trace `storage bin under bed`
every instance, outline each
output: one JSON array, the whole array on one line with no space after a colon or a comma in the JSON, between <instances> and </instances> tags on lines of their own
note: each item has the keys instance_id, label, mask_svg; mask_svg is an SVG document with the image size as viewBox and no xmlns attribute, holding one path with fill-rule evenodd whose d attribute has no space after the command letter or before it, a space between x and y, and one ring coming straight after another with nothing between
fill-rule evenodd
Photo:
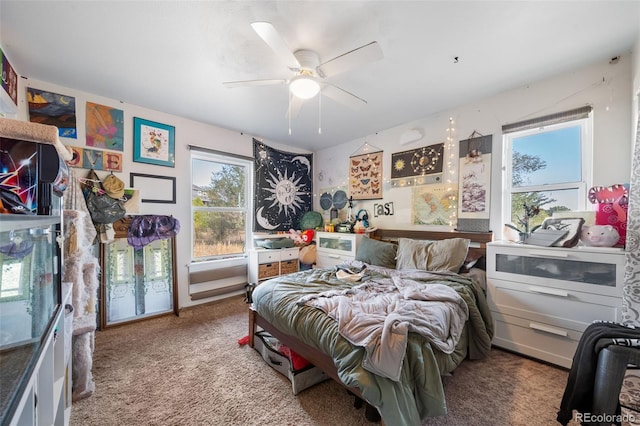
<instances>
[{"instance_id":1,"label":"storage bin under bed","mask_svg":"<svg viewBox=\"0 0 640 426\"><path fill-rule=\"evenodd\" d=\"M259 331L255 333L254 348L271 367L288 378L292 385L293 394L296 395L300 392L308 388L329 378L321 369L305 362L302 364L308 364L299 369L293 368L298 363L293 361L291 357L286 355L286 347L282 346L278 340L265 331ZM300 358L298 359L304 361L304 359Z\"/></svg>"}]
</instances>

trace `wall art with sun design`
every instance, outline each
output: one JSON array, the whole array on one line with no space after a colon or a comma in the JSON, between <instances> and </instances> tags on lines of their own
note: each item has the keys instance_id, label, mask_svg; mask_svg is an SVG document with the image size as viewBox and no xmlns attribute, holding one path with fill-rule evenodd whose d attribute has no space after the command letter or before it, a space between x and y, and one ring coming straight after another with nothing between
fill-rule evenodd
<instances>
[{"instance_id":1,"label":"wall art with sun design","mask_svg":"<svg viewBox=\"0 0 640 426\"><path fill-rule=\"evenodd\" d=\"M255 210L253 231L287 231L291 229L299 229L299 223L304 213L312 210L312 154L297 154L280 151L270 147L254 139L254 206Z\"/></svg>"},{"instance_id":2,"label":"wall art with sun design","mask_svg":"<svg viewBox=\"0 0 640 426\"><path fill-rule=\"evenodd\" d=\"M444 143L440 143L403 152L393 153L391 162L392 166L391 175L391 180L408 180L406 185L417 184L423 184L439 182L441 179L428 179L418 180L423 177L443 173Z\"/></svg>"}]
</instances>

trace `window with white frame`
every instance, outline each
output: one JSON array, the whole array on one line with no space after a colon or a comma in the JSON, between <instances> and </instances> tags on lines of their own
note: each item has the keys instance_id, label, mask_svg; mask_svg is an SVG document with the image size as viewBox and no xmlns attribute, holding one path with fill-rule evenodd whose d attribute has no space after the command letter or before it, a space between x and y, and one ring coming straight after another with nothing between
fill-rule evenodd
<instances>
[{"instance_id":1,"label":"window with white frame","mask_svg":"<svg viewBox=\"0 0 640 426\"><path fill-rule=\"evenodd\" d=\"M251 198L253 160L248 157L229 155L216 151L202 150L191 146L192 230L192 260L197 261L245 256L247 248L247 242L250 237L252 219L250 206Z\"/></svg>"},{"instance_id":2,"label":"window with white frame","mask_svg":"<svg viewBox=\"0 0 640 426\"><path fill-rule=\"evenodd\" d=\"M525 208L538 213L529 219L529 229L541 224L547 218L560 211L578 211L587 209L587 189L591 187L592 173L592 127L591 106L573 110L503 126L503 189L502 216L505 223L514 225L524 232Z\"/></svg>"}]
</instances>

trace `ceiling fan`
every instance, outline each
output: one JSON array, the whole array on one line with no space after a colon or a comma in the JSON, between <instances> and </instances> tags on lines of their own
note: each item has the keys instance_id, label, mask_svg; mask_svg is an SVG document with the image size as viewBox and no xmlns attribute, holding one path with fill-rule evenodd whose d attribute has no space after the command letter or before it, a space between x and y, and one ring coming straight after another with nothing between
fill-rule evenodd
<instances>
[{"instance_id":1,"label":"ceiling fan","mask_svg":"<svg viewBox=\"0 0 640 426\"><path fill-rule=\"evenodd\" d=\"M304 100L313 98L320 93L336 101L356 109L367 103L364 99L337 86L330 83L325 79L378 60L383 58L383 53L378 43L374 41L347 52L327 61L321 62L319 56L315 51L303 49L292 52L288 47L283 39L272 24L268 22L253 22L251 25L254 30L294 74L290 79L268 79L224 82L223 85L229 88L251 86L274 85L288 85L289 91L289 109L287 113L289 117L296 116L300 109Z\"/></svg>"}]
</instances>

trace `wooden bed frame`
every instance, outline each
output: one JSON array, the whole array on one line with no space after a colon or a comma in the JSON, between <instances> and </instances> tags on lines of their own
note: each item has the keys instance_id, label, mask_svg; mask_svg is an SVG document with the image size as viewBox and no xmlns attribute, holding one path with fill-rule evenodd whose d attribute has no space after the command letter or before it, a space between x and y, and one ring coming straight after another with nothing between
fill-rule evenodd
<instances>
[{"instance_id":1,"label":"wooden bed frame","mask_svg":"<svg viewBox=\"0 0 640 426\"><path fill-rule=\"evenodd\" d=\"M363 399L358 389L349 387L343 384L339 378L332 358L328 355L311 346L304 343L293 336L283 333L258 314L251 305L249 312L249 346L254 348L254 337L258 326L267 331L281 342L319 368L329 376L355 395ZM441 240L451 238L465 238L470 239L474 246L468 250L478 251L484 254L486 250L486 243L492 241L493 236L492 232L480 233L474 232L446 231L438 232L410 230L398 230L378 229L369 237L386 241L393 241L399 238L408 238L422 240Z\"/></svg>"}]
</instances>

